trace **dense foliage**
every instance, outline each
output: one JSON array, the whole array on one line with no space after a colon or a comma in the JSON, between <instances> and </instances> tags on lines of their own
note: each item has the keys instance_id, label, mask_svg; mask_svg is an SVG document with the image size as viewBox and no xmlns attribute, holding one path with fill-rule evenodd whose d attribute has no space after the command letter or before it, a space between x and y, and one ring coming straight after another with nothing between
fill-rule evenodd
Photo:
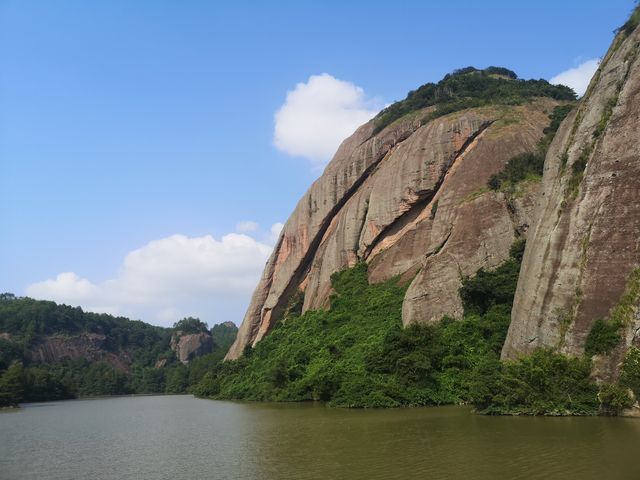
<instances>
[{"instance_id":1,"label":"dense foliage","mask_svg":"<svg viewBox=\"0 0 640 480\"><path fill-rule=\"evenodd\" d=\"M592 356L598 354L605 354L611 352L619 343L621 339L620 331L622 327L622 325L612 321L608 321L601 319L596 319L593 324L585 342L585 354Z\"/></svg>"},{"instance_id":2,"label":"dense foliage","mask_svg":"<svg viewBox=\"0 0 640 480\"><path fill-rule=\"evenodd\" d=\"M72 307L65 305L59 305L54 302L38 300L26 297L17 297L11 294L1 294L0 299L0 332L7 333L25 348L37 342L43 335L61 334L70 335L82 333L93 333L106 335L106 348L111 351L115 351L128 348L138 348L151 349L154 345L167 343L171 333L169 329L153 326L140 321L133 321L124 317L115 317L111 315L85 312L79 307Z\"/></svg>"},{"instance_id":3,"label":"dense foliage","mask_svg":"<svg viewBox=\"0 0 640 480\"><path fill-rule=\"evenodd\" d=\"M206 323L190 317L177 322L174 329L158 327L120 317L83 312L82 309L29 298L18 298L11 294L1 294L0 300L0 354L0 407L26 401L47 401L79 397L144 393L183 393L199 381L210 368L221 360L235 338L237 328L230 322L214 326L210 331L214 346L211 354L196 359L187 366L180 364L169 347L170 336L178 330L184 334L209 331ZM31 352L50 336L67 338L83 334L103 334L101 361L90 361L84 358L66 358L54 363L38 363L33 361Z\"/></svg>"},{"instance_id":4,"label":"dense foliage","mask_svg":"<svg viewBox=\"0 0 640 480\"><path fill-rule=\"evenodd\" d=\"M498 365L494 373L487 377L490 381L486 384L487 396L477 403L488 413L563 414L594 414L615 415L634 404L634 397L640 396L640 351L635 346L629 349L622 365L618 383L596 385L591 377L591 358L595 355L608 355L621 343L623 328L633 317L637 300L640 296L640 268L631 273L625 292L618 303L612 310L610 318L595 320L585 342L585 355L578 357L566 357L551 350L539 350L528 356Z\"/></svg>"},{"instance_id":5,"label":"dense foliage","mask_svg":"<svg viewBox=\"0 0 640 480\"><path fill-rule=\"evenodd\" d=\"M200 333L208 331L208 325L204 322L197 318L187 317L173 324L174 331L179 331L185 334L193 334Z\"/></svg>"},{"instance_id":6,"label":"dense foliage","mask_svg":"<svg viewBox=\"0 0 640 480\"><path fill-rule=\"evenodd\" d=\"M484 315L493 305L511 305L514 296L525 244L524 240L519 240L511 246L510 258L494 270L490 271L480 269L474 277L465 280L460 291L460 296L464 306L465 314L475 314Z\"/></svg>"},{"instance_id":7,"label":"dense foliage","mask_svg":"<svg viewBox=\"0 0 640 480\"><path fill-rule=\"evenodd\" d=\"M620 382L621 385L632 390L637 397L640 397L640 349L636 347L631 347L626 355L621 369Z\"/></svg>"},{"instance_id":8,"label":"dense foliage","mask_svg":"<svg viewBox=\"0 0 640 480\"><path fill-rule=\"evenodd\" d=\"M489 364L497 363L509 322L511 305L523 245L519 243L506 263L492 272L485 271L463 282L465 317L460 322L446 317L438 325L401 327L401 307L405 289L396 279L373 285L368 284L366 263L332 276L333 291L330 311L310 311L302 315L290 315L253 349L247 349L243 358L218 365L206 375L194 391L201 395L223 398L284 401L321 400L337 406L372 407L472 402L479 387L478 372ZM485 298L486 291L492 294Z\"/></svg>"},{"instance_id":9,"label":"dense foliage","mask_svg":"<svg viewBox=\"0 0 640 480\"><path fill-rule=\"evenodd\" d=\"M409 113L427 107L434 106L435 110L424 120L429 120L446 114L472 107L501 104L516 105L535 97L549 97L559 100L576 100L576 94L568 87L560 85L552 85L545 80L518 80L516 73L501 67L492 67L482 70L471 67L466 67L447 75L436 84L428 83L409 93L405 99L391 105L380 112L375 120L374 134L378 132L391 123Z\"/></svg>"},{"instance_id":10,"label":"dense foliage","mask_svg":"<svg viewBox=\"0 0 640 480\"><path fill-rule=\"evenodd\" d=\"M477 406L485 413L495 414L564 415L588 415L598 413L600 405L597 395L598 387L591 381L591 361L585 357L576 358L564 356L549 349L539 349L527 356L523 356L517 360L492 365L483 375L483 395L478 395L475 399Z\"/></svg>"}]
</instances>

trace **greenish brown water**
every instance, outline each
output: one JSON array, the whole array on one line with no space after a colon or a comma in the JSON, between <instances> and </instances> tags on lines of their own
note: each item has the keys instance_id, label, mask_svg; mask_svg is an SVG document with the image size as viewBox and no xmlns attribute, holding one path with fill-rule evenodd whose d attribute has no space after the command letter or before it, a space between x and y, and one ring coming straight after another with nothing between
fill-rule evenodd
<instances>
[{"instance_id":1,"label":"greenish brown water","mask_svg":"<svg viewBox=\"0 0 640 480\"><path fill-rule=\"evenodd\" d=\"M343 410L308 404L251 404L202 400L187 396L160 396L156 397L130 397L27 405L19 411L0 413L0 479L255 479L263 480L302 479L580 479L640 479L640 420L619 418L556 418L488 417L473 415L468 408L461 407L379 410Z\"/></svg>"}]
</instances>

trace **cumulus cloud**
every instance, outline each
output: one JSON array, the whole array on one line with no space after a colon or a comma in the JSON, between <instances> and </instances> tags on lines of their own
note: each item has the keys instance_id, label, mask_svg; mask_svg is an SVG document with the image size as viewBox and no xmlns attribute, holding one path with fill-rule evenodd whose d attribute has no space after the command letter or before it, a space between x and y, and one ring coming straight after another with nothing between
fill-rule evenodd
<instances>
[{"instance_id":1,"label":"cumulus cloud","mask_svg":"<svg viewBox=\"0 0 640 480\"><path fill-rule=\"evenodd\" d=\"M295 88L287 93L286 101L275 114L274 144L280 150L288 154L309 159L316 165L321 165L327 162L335 152L342 141L356 130L356 128L370 119L379 111L374 100L367 99L363 89L350 82L337 79L326 73L319 75L312 75L306 83L298 83Z\"/></svg>"},{"instance_id":2,"label":"cumulus cloud","mask_svg":"<svg viewBox=\"0 0 640 480\"><path fill-rule=\"evenodd\" d=\"M259 225L257 222L251 221L245 220L247 221L242 221L237 224L236 226L236 230L241 233L253 232L259 229Z\"/></svg>"},{"instance_id":3,"label":"cumulus cloud","mask_svg":"<svg viewBox=\"0 0 640 480\"><path fill-rule=\"evenodd\" d=\"M550 79L550 84L562 84L570 87L580 96L584 95L591 79L596 71L600 63L600 59L591 59L575 67L562 72Z\"/></svg>"},{"instance_id":4,"label":"cumulus cloud","mask_svg":"<svg viewBox=\"0 0 640 480\"><path fill-rule=\"evenodd\" d=\"M27 296L81 306L86 310L128 316L167 326L187 315L198 316L211 324L229 320L239 323L275 241L274 232L279 232L283 225L278 223L273 225L262 242L242 233L230 233L218 240L211 236L191 237L176 235L152 241L140 248L132 251L124 258L118 274L111 279L97 283L71 272L60 273L56 277L29 285L26 289Z\"/></svg>"}]
</instances>

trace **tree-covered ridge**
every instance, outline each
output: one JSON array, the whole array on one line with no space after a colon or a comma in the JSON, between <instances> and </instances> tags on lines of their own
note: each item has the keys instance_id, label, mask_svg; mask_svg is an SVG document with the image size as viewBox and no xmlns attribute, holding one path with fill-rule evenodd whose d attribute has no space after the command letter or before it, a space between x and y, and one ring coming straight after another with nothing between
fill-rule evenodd
<instances>
[{"instance_id":1,"label":"tree-covered ridge","mask_svg":"<svg viewBox=\"0 0 640 480\"><path fill-rule=\"evenodd\" d=\"M425 121L450 113L468 108L499 104L514 105L521 104L535 97L548 97L558 100L576 100L576 94L571 88L561 85L553 85L545 80L521 80L513 71L500 67L489 67L485 69L466 67L447 75L437 83L428 83L409 93L405 99L391 105L380 112L375 118L374 133L377 133L391 123L409 113L428 107L434 106L435 110L429 114Z\"/></svg>"},{"instance_id":2,"label":"tree-covered ridge","mask_svg":"<svg viewBox=\"0 0 640 480\"><path fill-rule=\"evenodd\" d=\"M197 318L187 317L173 324L173 328L176 332L180 332L183 334L193 334L200 333L208 331L208 325L204 322Z\"/></svg>"},{"instance_id":3,"label":"tree-covered ridge","mask_svg":"<svg viewBox=\"0 0 640 480\"><path fill-rule=\"evenodd\" d=\"M199 319L188 317L176 323L173 329L153 326L140 321L134 321L121 317L85 312L79 308L5 294L0 296L0 346L0 407L27 401L47 401L89 396L143 393L184 393L201 379L211 366L220 362L235 338L237 327L229 321L215 326L211 329ZM92 361L86 358L65 358L53 363L41 363L34 361L32 351L52 337L74 338L85 334L104 335L101 360ZM213 340L213 350L211 354L195 359L187 366L180 364L170 346L171 336L180 330L184 335L186 329L189 333L209 332ZM109 355L121 359L114 365ZM126 362L128 369L115 368Z\"/></svg>"},{"instance_id":4,"label":"tree-covered ridge","mask_svg":"<svg viewBox=\"0 0 640 480\"><path fill-rule=\"evenodd\" d=\"M128 348L149 348L155 344L167 342L171 334L170 329L155 326L136 320L104 314L85 312L79 307L73 307L66 305L59 305L51 301L35 300L28 297L17 297L12 294L7 293L0 295L0 333L8 333L13 340L22 344L26 347L36 342L45 335L59 334L72 335L83 333L94 333L106 336L105 348L112 351Z\"/></svg>"}]
</instances>

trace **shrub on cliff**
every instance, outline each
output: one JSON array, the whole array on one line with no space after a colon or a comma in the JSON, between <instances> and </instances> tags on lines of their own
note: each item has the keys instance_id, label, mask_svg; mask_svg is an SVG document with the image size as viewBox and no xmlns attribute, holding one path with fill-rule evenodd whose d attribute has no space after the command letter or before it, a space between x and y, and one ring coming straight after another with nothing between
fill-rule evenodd
<instances>
[{"instance_id":1,"label":"shrub on cliff","mask_svg":"<svg viewBox=\"0 0 640 480\"><path fill-rule=\"evenodd\" d=\"M484 314L494 305L506 305L511 307L518 278L524 245L524 241L516 241L511 249L509 259L492 271L481 269L472 277L464 278L460 292L465 314Z\"/></svg>"},{"instance_id":2,"label":"shrub on cliff","mask_svg":"<svg viewBox=\"0 0 640 480\"><path fill-rule=\"evenodd\" d=\"M197 318L191 317L186 317L175 323L174 322L173 328L176 332L180 331L184 334L195 334L209 331L208 330L208 325L204 322Z\"/></svg>"},{"instance_id":3,"label":"shrub on cliff","mask_svg":"<svg viewBox=\"0 0 640 480\"><path fill-rule=\"evenodd\" d=\"M625 409L632 407L634 403L633 399L629 392L629 389L623 386L616 384L603 384L600 388L598 395L598 398L600 402L600 413L604 415L618 415Z\"/></svg>"},{"instance_id":4,"label":"shrub on cliff","mask_svg":"<svg viewBox=\"0 0 640 480\"><path fill-rule=\"evenodd\" d=\"M515 156L510 159L501 171L493 175L489 178L488 187L495 191L509 189L513 187L520 182L527 180L539 180L543 175L545 157L550 144L554 137L561 123L564 119L574 107L573 103L556 106L549 116L550 123L543 131L544 135L540 140L537 145L536 151L532 153L523 153Z\"/></svg>"},{"instance_id":5,"label":"shrub on cliff","mask_svg":"<svg viewBox=\"0 0 640 480\"><path fill-rule=\"evenodd\" d=\"M636 397L640 397L640 349L636 347L631 347L625 356L621 370L620 380L620 384L632 390Z\"/></svg>"},{"instance_id":6,"label":"shrub on cliff","mask_svg":"<svg viewBox=\"0 0 640 480\"><path fill-rule=\"evenodd\" d=\"M585 352L589 357L598 354L604 354L608 353L618 345L621 339L620 331L622 326L618 322L612 321L608 321L601 319L596 319L593 324L585 342Z\"/></svg>"},{"instance_id":7,"label":"shrub on cliff","mask_svg":"<svg viewBox=\"0 0 640 480\"><path fill-rule=\"evenodd\" d=\"M629 18L618 30L618 31L623 33L626 36L630 35L640 24L640 6L636 6L632 12Z\"/></svg>"},{"instance_id":8,"label":"shrub on cliff","mask_svg":"<svg viewBox=\"0 0 640 480\"><path fill-rule=\"evenodd\" d=\"M237 399L286 401L321 400L337 406L356 407L389 407L405 405L427 405L468 402L472 400L472 391L480 370L489 363L498 361L510 319L510 310L523 245L519 242L507 263L492 271L484 271L464 282L470 299L466 301L467 312L463 320L443 319L438 325L414 325L403 329L401 321L401 309L405 288L395 279L383 283L370 285L367 280L367 267L364 263L334 275L332 281L334 292L329 311L310 311L302 315L294 313L278 324L270 334L239 360L218 364L207 373L193 390L198 395ZM490 292L490 299L476 297L475 292Z\"/></svg>"},{"instance_id":9,"label":"shrub on cliff","mask_svg":"<svg viewBox=\"0 0 640 480\"><path fill-rule=\"evenodd\" d=\"M594 415L598 413L600 404L597 397L598 388L591 380L591 362L586 358L567 357L548 349L538 349L530 355L526 355L514 361L509 361L493 365L494 371L485 372L484 378L489 380L473 394L478 407L483 413L494 414L557 415Z\"/></svg>"}]
</instances>

